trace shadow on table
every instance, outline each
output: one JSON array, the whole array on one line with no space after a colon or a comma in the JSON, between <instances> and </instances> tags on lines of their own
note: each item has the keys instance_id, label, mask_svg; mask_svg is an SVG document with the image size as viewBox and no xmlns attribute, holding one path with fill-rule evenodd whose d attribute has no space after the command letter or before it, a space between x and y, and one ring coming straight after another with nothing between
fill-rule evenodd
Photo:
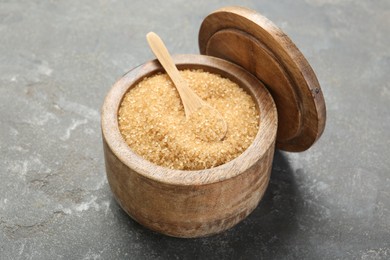
<instances>
[{"instance_id":1,"label":"shadow on table","mask_svg":"<svg viewBox=\"0 0 390 260\"><path fill-rule=\"evenodd\" d=\"M112 209L119 221L126 222L126 226L133 232L130 233L136 233L137 241L142 243L143 250L147 250L150 256L185 259L192 258L243 258L255 258L288 254L286 244L294 238L298 228L297 221L297 212L302 202L292 171L285 156L281 152L277 151L275 153L270 183L266 192L258 207L243 221L231 229L219 234L210 237L191 239L182 239L165 236L146 229L134 221L122 210L118 210L118 204L112 202L111 207L116 207L117 209Z\"/></svg>"}]
</instances>

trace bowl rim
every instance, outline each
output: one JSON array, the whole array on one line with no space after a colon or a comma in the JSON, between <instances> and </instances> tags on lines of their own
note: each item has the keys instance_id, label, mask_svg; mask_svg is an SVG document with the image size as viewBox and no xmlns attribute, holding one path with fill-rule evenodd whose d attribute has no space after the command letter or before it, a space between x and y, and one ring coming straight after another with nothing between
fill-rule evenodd
<instances>
[{"instance_id":1,"label":"bowl rim","mask_svg":"<svg viewBox=\"0 0 390 260\"><path fill-rule=\"evenodd\" d=\"M252 144L240 155L234 159L222 165L212 168L200 170L176 170L157 165L143 158L131 150L120 133L118 122L118 115L119 107L125 94L133 86L145 77L164 71L157 60L149 61L132 69L122 76L110 89L104 101L101 112L101 121L102 137L115 156L134 173L137 173L147 179L151 179L157 182L174 185L205 185L223 181L239 176L242 173L255 166L264 156L271 146L275 145L277 126L277 113L275 104L272 97L264 85L254 76L239 66L225 60L209 56L190 54L184 54L180 55L173 55L173 59L179 69L183 69L187 68L192 69L200 68L210 72L217 73L234 81L247 90L254 100L259 110L259 129Z\"/></svg>"}]
</instances>

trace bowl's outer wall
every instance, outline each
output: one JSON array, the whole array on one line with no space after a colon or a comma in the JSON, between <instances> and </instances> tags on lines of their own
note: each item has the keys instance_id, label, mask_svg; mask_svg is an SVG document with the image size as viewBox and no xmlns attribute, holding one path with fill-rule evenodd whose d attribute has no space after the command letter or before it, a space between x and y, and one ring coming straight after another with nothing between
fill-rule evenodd
<instances>
[{"instance_id":1,"label":"bowl's outer wall","mask_svg":"<svg viewBox=\"0 0 390 260\"><path fill-rule=\"evenodd\" d=\"M141 224L155 231L168 235L178 237L197 237L211 235L225 230L233 226L246 217L256 208L265 191L269 181L274 152L274 145L270 146L263 158L245 172L235 177L223 181L205 185L189 186L175 185L163 183L144 177L128 167L117 157L103 139L105 162L108 182L117 201L124 210L135 220Z\"/></svg>"}]
</instances>

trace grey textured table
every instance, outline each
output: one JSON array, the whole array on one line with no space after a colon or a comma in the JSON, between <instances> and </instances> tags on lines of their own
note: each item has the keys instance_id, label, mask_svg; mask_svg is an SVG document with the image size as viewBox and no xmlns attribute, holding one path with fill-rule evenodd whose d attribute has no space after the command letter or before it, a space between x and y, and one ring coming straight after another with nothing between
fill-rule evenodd
<instances>
[{"instance_id":1,"label":"grey textured table","mask_svg":"<svg viewBox=\"0 0 390 260\"><path fill-rule=\"evenodd\" d=\"M216 258L335 259L390 259L390 1L307 0L303 1L244 1L239 4L257 10L283 29L300 48L316 72L323 89L327 105L328 119L324 135L311 150L299 154L276 152L271 181L265 196L255 211L236 227L216 236L198 239L180 239L167 237L145 229L127 216L113 199L105 176L99 120L99 111L106 93L118 77L131 68L153 58L145 42L145 34L152 30L158 32L174 53L197 53L197 33L203 17L218 8L235 2L228 1L166 1L151 9L154 4L142 1L2 1L0 7L0 259L87 259Z\"/></svg>"}]
</instances>

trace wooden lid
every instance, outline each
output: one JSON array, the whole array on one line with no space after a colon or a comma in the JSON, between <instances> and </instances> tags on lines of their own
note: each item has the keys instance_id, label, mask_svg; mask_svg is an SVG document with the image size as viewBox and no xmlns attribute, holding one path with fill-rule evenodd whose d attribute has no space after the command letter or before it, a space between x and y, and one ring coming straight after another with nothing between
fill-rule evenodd
<instances>
[{"instance_id":1,"label":"wooden lid","mask_svg":"<svg viewBox=\"0 0 390 260\"><path fill-rule=\"evenodd\" d=\"M318 81L314 72L305 58L288 36L266 18L253 10L240 7L225 7L214 12L205 18L201 26L199 34L199 45L201 54L218 57L235 63L243 67L263 82L273 97L278 111L278 131L276 141L276 147L283 150L296 152L303 151L312 146L321 135L325 127L326 115L325 101Z\"/></svg>"}]
</instances>

